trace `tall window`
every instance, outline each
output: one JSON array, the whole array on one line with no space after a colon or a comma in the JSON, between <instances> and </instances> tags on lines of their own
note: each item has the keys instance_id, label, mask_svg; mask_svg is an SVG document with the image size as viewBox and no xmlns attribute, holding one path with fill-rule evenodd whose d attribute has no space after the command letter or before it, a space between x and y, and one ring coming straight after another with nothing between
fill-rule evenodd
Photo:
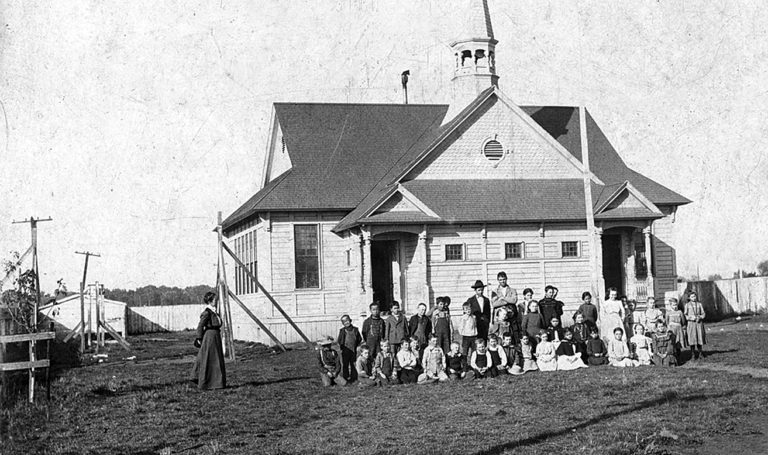
<instances>
[{"instance_id":1,"label":"tall window","mask_svg":"<svg viewBox=\"0 0 768 455\"><path fill-rule=\"evenodd\" d=\"M463 254L463 244L450 244L445 246L445 257L446 261L460 261L464 259Z\"/></svg>"},{"instance_id":2,"label":"tall window","mask_svg":"<svg viewBox=\"0 0 768 455\"><path fill-rule=\"evenodd\" d=\"M251 271L254 276L257 276L257 248L256 235L255 230L244 234L234 240L233 249L238 258L242 261L246 268L241 267L238 263L234 265L234 279L235 293L241 295L253 293L257 292L258 288L248 274L247 270Z\"/></svg>"},{"instance_id":3,"label":"tall window","mask_svg":"<svg viewBox=\"0 0 768 455\"><path fill-rule=\"evenodd\" d=\"M294 225L295 263L296 289L310 288L319 288L319 270L318 225Z\"/></svg>"},{"instance_id":4,"label":"tall window","mask_svg":"<svg viewBox=\"0 0 768 455\"><path fill-rule=\"evenodd\" d=\"M578 241L566 241L562 243L562 257L579 257L578 245Z\"/></svg>"},{"instance_id":5,"label":"tall window","mask_svg":"<svg viewBox=\"0 0 768 455\"><path fill-rule=\"evenodd\" d=\"M505 243L505 250L504 248L505 255L505 259L518 259L523 257L522 252L523 254L523 245L519 241L515 243Z\"/></svg>"}]
</instances>

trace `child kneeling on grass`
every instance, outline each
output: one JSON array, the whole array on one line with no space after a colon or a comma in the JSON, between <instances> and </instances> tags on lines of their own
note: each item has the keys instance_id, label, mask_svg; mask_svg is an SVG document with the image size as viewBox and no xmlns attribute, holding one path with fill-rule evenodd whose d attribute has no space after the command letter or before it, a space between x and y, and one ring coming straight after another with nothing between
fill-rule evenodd
<instances>
[{"instance_id":1,"label":"child kneeling on grass","mask_svg":"<svg viewBox=\"0 0 768 455\"><path fill-rule=\"evenodd\" d=\"M634 334L630 339L630 351L634 354L632 358L638 361L640 365L650 365L651 363L653 351L652 344L652 340L645 335L645 327L641 324L636 324L633 328Z\"/></svg>"},{"instance_id":2,"label":"child kneeling on grass","mask_svg":"<svg viewBox=\"0 0 768 455\"><path fill-rule=\"evenodd\" d=\"M475 378L480 379L489 378L494 378L498 376L498 370L493 365L493 361L490 353L488 352L485 340L479 338L475 340L475 351L471 354L470 365L474 372Z\"/></svg>"},{"instance_id":3,"label":"child kneeling on grass","mask_svg":"<svg viewBox=\"0 0 768 455\"><path fill-rule=\"evenodd\" d=\"M387 340L380 340L380 351L377 355L374 361L374 365L373 369L375 377L376 384L380 386L393 384L397 384L398 380L397 378L396 363L394 355L390 351L390 347Z\"/></svg>"},{"instance_id":4,"label":"child kneeling on grass","mask_svg":"<svg viewBox=\"0 0 768 455\"><path fill-rule=\"evenodd\" d=\"M438 337L434 334L429 335L429 344L424 350L422 358L422 365L424 372L418 378L418 382L421 384L434 382L439 380L441 382L448 380L448 377L445 371L446 366L445 355L442 349L438 344Z\"/></svg>"},{"instance_id":5,"label":"child kneeling on grass","mask_svg":"<svg viewBox=\"0 0 768 455\"><path fill-rule=\"evenodd\" d=\"M318 351L318 368L320 372L320 378L323 386L328 387L335 384L340 385L346 385L347 381L341 374L341 363L339 355L332 347L334 340L331 336L317 341L321 347Z\"/></svg>"},{"instance_id":6,"label":"child kneeling on grass","mask_svg":"<svg viewBox=\"0 0 768 455\"><path fill-rule=\"evenodd\" d=\"M639 362L631 358L629 347L623 339L624 332L622 328L616 327L613 332L614 334L614 338L610 340L610 343L608 347L608 354L609 364L616 367L628 367L639 366Z\"/></svg>"},{"instance_id":7,"label":"child kneeling on grass","mask_svg":"<svg viewBox=\"0 0 768 455\"><path fill-rule=\"evenodd\" d=\"M446 374L450 380L472 380L474 377L474 372L468 369L467 358L461 351L461 347L458 342L453 342L451 345L451 350L446 357Z\"/></svg>"},{"instance_id":8,"label":"child kneeling on grass","mask_svg":"<svg viewBox=\"0 0 768 455\"><path fill-rule=\"evenodd\" d=\"M370 356L370 349L365 345L360 345L359 355L355 363L355 367L357 375L357 384L361 387L365 387L375 385L375 379L373 374Z\"/></svg>"}]
</instances>

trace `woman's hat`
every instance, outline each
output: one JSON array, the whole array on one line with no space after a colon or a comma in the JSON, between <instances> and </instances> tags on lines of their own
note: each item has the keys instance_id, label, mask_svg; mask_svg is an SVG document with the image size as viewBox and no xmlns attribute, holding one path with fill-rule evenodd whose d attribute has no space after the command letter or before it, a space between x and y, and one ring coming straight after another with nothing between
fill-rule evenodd
<instances>
[{"instance_id":1,"label":"woman's hat","mask_svg":"<svg viewBox=\"0 0 768 455\"><path fill-rule=\"evenodd\" d=\"M476 280L476 282L470 287L474 289L480 288L484 288L485 286L481 280Z\"/></svg>"}]
</instances>

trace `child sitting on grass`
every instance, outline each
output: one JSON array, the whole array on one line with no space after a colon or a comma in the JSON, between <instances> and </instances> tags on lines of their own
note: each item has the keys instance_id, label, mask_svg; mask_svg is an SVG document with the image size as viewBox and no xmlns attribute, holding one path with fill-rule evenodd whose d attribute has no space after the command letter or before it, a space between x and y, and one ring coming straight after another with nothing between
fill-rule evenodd
<instances>
[{"instance_id":1,"label":"child sitting on grass","mask_svg":"<svg viewBox=\"0 0 768 455\"><path fill-rule=\"evenodd\" d=\"M650 365L652 357L652 340L645 335L645 328L640 324L635 324L634 329L634 334L629 341L632 349L630 351L635 354L631 357L638 361L640 365Z\"/></svg>"},{"instance_id":2,"label":"child sitting on grass","mask_svg":"<svg viewBox=\"0 0 768 455\"><path fill-rule=\"evenodd\" d=\"M564 334L565 336L564 328L559 324L561 323L560 318L556 317L552 317L550 321L550 325L547 329L549 341L553 343L556 349L560 342L564 340Z\"/></svg>"},{"instance_id":3,"label":"child sitting on grass","mask_svg":"<svg viewBox=\"0 0 768 455\"><path fill-rule=\"evenodd\" d=\"M398 383L397 375L395 357L390 351L390 346L387 340L380 340L380 351L375 359L373 368L375 377L376 384L380 386L394 384Z\"/></svg>"},{"instance_id":4,"label":"child sitting on grass","mask_svg":"<svg viewBox=\"0 0 768 455\"><path fill-rule=\"evenodd\" d=\"M556 350L554 344L548 340L549 335L547 331L542 329L539 334L539 341L536 347L536 358L538 367L540 371L557 371L557 365Z\"/></svg>"},{"instance_id":5,"label":"child sitting on grass","mask_svg":"<svg viewBox=\"0 0 768 455\"><path fill-rule=\"evenodd\" d=\"M557 358L557 370L572 370L580 368L587 368L587 365L583 362L580 347L574 340L573 333L570 329L564 329L564 340L559 345L556 350Z\"/></svg>"},{"instance_id":6,"label":"child sitting on grass","mask_svg":"<svg viewBox=\"0 0 768 455\"><path fill-rule=\"evenodd\" d=\"M361 345L359 352L360 353L355 363L355 367L357 375L357 382L358 386L363 387L375 385L374 377L372 373L372 363L370 357L370 349L365 345Z\"/></svg>"},{"instance_id":7,"label":"child sitting on grass","mask_svg":"<svg viewBox=\"0 0 768 455\"><path fill-rule=\"evenodd\" d=\"M488 338L487 352L491 355L492 363L492 367L496 369L499 374L507 374L507 364L508 360L505 351L499 344L499 337L495 334L491 333Z\"/></svg>"},{"instance_id":8,"label":"child sitting on grass","mask_svg":"<svg viewBox=\"0 0 768 455\"><path fill-rule=\"evenodd\" d=\"M674 334L668 330L664 322L657 322L655 332L652 336L653 344L653 364L656 366L676 366L678 363L676 355L675 340Z\"/></svg>"},{"instance_id":9,"label":"child sitting on grass","mask_svg":"<svg viewBox=\"0 0 768 455\"><path fill-rule=\"evenodd\" d=\"M466 356L461 351L461 346L456 342L451 343L451 350L446 357L446 373L450 380L456 380L473 379L474 375L473 371L469 370Z\"/></svg>"},{"instance_id":10,"label":"child sitting on grass","mask_svg":"<svg viewBox=\"0 0 768 455\"><path fill-rule=\"evenodd\" d=\"M631 358L629 347L623 339L624 333L623 328L618 327L613 330L614 338L610 340L608 348L608 354L609 364L616 367L631 367L640 365L638 361Z\"/></svg>"},{"instance_id":11,"label":"child sitting on grass","mask_svg":"<svg viewBox=\"0 0 768 455\"><path fill-rule=\"evenodd\" d=\"M604 365L608 363L607 353L607 349L603 341L599 336L599 331L594 327L590 332L590 338L586 343L586 350L588 358L588 364L593 366L598 365Z\"/></svg>"},{"instance_id":12,"label":"child sitting on grass","mask_svg":"<svg viewBox=\"0 0 768 455\"><path fill-rule=\"evenodd\" d=\"M462 309L463 313L460 319L459 326L459 333L461 336L461 352L465 357L469 355L474 344L477 334L477 326L476 315L471 313L471 304L467 302L463 304Z\"/></svg>"},{"instance_id":13,"label":"child sitting on grass","mask_svg":"<svg viewBox=\"0 0 768 455\"><path fill-rule=\"evenodd\" d=\"M428 346L424 350L422 360L422 364L424 371L418 378L419 384L434 382L439 380L441 382L446 381L448 377L445 372L446 364L445 355L442 349L438 344L438 337L434 334L430 334Z\"/></svg>"},{"instance_id":14,"label":"child sitting on grass","mask_svg":"<svg viewBox=\"0 0 768 455\"><path fill-rule=\"evenodd\" d=\"M470 358L470 365L474 373L474 377L477 379L494 378L498 376L498 371L493 365L492 357L488 351L485 340L479 338L475 340L475 349Z\"/></svg>"},{"instance_id":15,"label":"child sitting on grass","mask_svg":"<svg viewBox=\"0 0 768 455\"><path fill-rule=\"evenodd\" d=\"M334 341L332 337L326 337L317 342L321 347L318 351L318 367L320 374L321 382L324 387L328 387L335 384L340 385L346 385L347 381L341 374L341 363L339 354L331 347Z\"/></svg>"},{"instance_id":16,"label":"child sitting on grass","mask_svg":"<svg viewBox=\"0 0 768 455\"><path fill-rule=\"evenodd\" d=\"M522 359L523 364L522 367L522 373L513 372L513 374L521 374L530 371L538 371L538 366L535 357L534 352L535 352L529 337L526 335L522 335L520 343L519 351L519 359Z\"/></svg>"},{"instance_id":17,"label":"child sitting on grass","mask_svg":"<svg viewBox=\"0 0 768 455\"><path fill-rule=\"evenodd\" d=\"M506 365L506 373L512 374L513 367L516 365L518 349L518 346L515 345L512 333L507 332L502 335L502 342L500 347L505 355L507 360ZM522 375L522 369L517 373Z\"/></svg>"},{"instance_id":18,"label":"child sitting on grass","mask_svg":"<svg viewBox=\"0 0 768 455\"><path fill-rule=\"evenodd\" d=\"M584 315L577 311L574 316L575 323L571 328L573 335L573 339L582 355L582 359L587 363L588 357L586 350L586 344L590 337L590 333L594 327L584 322Z\"/></svg>"},{"instance_id":19,"label":"child sitting on grass","mask_svg":"<svg viewBox=\"0 0 768 455\"><path fill-rule=\"evenodd\" d=\"M400 344L400 349L396 356L397 358L398 375L400 382L407 384L416 383L418 378L418 374L415 370L418 365L418 361L416 355L411 350L409 338L402 338Z\"/></svg>"}]
</instances>

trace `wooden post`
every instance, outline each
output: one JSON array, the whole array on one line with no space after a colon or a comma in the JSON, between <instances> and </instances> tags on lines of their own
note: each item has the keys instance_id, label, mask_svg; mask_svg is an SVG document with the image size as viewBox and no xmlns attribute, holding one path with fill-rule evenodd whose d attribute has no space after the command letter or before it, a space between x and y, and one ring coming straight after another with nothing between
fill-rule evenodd
<instances>
[{"instance_id":1,"label":"wooden post","mask_svg":"<svg viewBox=\"0 0 768 455\"><path fill-rule=\"evenodd\" d=\"M51 389L50 378L50 372L51 368L50 365L46 368L46 400L50 402L50 393ZM46 343L46 357L50 363L51 357L51 340L49 339ZM55 326L54 322L50 322L49 327L49 332L55 333Z\"/></svg>"},{"instance_id":2,"label":"wooden post","mask_svg":"<svg viewBox=\"0 0 768 455\"><path fill-rule=\"evenodd\" d=\"M231 360L235 360L234 344L232 323L231 312L229 304L228 286L227 282L224 253L222 248L225 244L223 239L222 218L222 212L218 211L218 218L217 232L219 245L219 253L221 269L220 279L225 290L221 296L221 301L223 306L222 311L225 321L225 343L228 349L227 357Z\"/></svg>"},{"instance_id":3,"label":"wooden post","mask_svg":"<svg viewBox=\"0 0 768 455\"><path fill-rule=\"evenodd\" d=\"M80 284L81 317L80 332L80 350L81 356L85 351L86 344L85 339L85 321L84 310L85 306L84 297L84 288L87 282L87 272L89 257L92 256L99 257L101 255L87 251L83 252L76 251L75 253L78 254L85 255L85 259L82 282ZM90 311L89 309L88 331L89 337L88 344L90 344Z\"/></svg>"},{"instance_id":4,"label":"wooden post","mask_svg":"<svg viewBox=\"0 0 768 455\"><path fill-rule=\"evenodd\" d=\"M226 244L222 243L222 247L245 272L248 277L256 284L259 289L268 299L273 305L283 316L287 321L305 341L309 346L314 346L314 344L301 330L265 288L261 284L254 275L231 250Z\"/></svg>"},{"instance_id":5,"label":"wooden post","mask_svg":"<svg viewBox=\"0 0 768 455\"><path fill-rule=\"evenodd\" d=\"M591 177L586 119L586 110L584 105L579 105L580 135L583 170L583 184L585 200L586 224L589 244L590 256L591 279L593 292L597 301L604 290L599 289L598 264L599 258L597 258L596 243L595 237L597 233L594 218L594 207L591 189Z\"/></svg>"}]
</instances>

